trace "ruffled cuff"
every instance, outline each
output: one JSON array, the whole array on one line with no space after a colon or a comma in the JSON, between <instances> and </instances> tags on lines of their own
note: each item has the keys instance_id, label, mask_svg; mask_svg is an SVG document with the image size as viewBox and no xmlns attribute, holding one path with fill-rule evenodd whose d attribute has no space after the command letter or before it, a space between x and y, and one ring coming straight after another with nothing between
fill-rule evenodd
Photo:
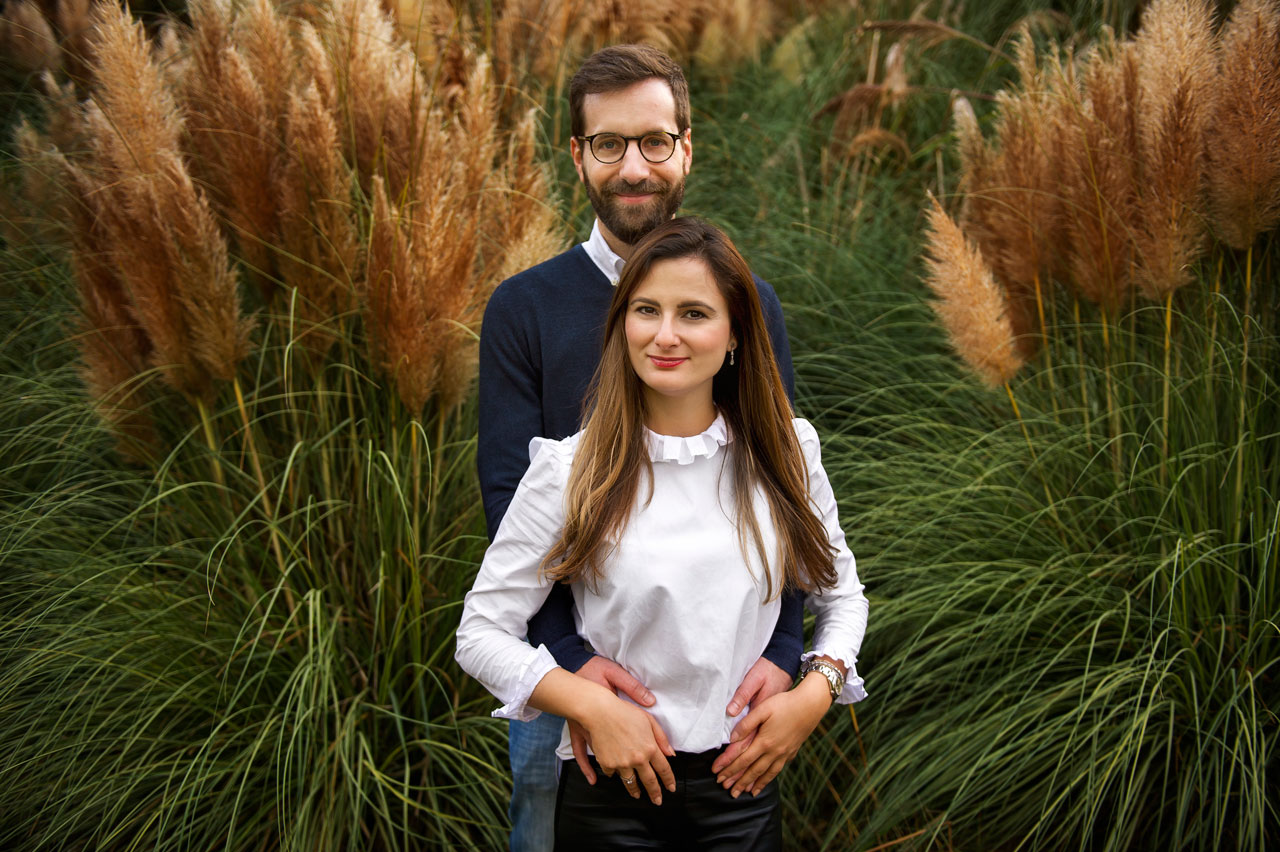
<instances>
[{"instance_id":1,"label":"ruffled cuff","mask_svg":"<svg viewBox=\"0 0 1280 852\"><path fill-rule=\"evenodd\" d=\"M849 663L845 679L843 691L834 703L843 704L851 704L865 699L867 695L862 678L857 675L855 663ZM817 656L821 656L837 660L856 659L856 654L849 653L847 650L843 652L823 647L817 647L814 651L806 652L801 655L801 664Z\"/></svg>"},{"instance_id":2,"label":"ruffled cuff","mask_svg":"<svg viewBox=\"0 0 1280 852\"><path fill-rule=\"evenodd\" d=\"M534 655L521 673L516 688L516 694L502 707L492 712L492 717L528 722L538 717L542 711L526 706L533 691L544 676L553 669L557 668L557 664L545 645L539 645Z\"/></svg>"}]
</instances>

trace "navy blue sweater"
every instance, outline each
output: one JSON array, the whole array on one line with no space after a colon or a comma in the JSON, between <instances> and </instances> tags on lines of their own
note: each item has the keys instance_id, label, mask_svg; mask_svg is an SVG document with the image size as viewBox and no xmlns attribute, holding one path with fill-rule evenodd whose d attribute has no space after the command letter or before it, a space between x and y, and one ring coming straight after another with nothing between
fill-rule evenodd
<instances>
[{"instance_id":1,"label":"navy blue sweater","mask_svg":"<svg viewBox=\"0 0 1280 852\"><path fill-rule=\"evenodd\" d=\"M528 447L532 437L561 439L580 431L584 399L598 363L613 286L580 245L506 280L496 289L485 311L479 350L479 419L478 470L489 536L492 540L529 462ZM574 624L572 596L565 584L556 584L541 610L529 621L529 642L546 645L560 666L575 672L591 657ZM803 647L801 594L785 593L778 623L764 656L794 677ZM781 306L774 290L756 277L765 319L788 395L794 397L794 377Z\"/></svg>"}]
</instances>

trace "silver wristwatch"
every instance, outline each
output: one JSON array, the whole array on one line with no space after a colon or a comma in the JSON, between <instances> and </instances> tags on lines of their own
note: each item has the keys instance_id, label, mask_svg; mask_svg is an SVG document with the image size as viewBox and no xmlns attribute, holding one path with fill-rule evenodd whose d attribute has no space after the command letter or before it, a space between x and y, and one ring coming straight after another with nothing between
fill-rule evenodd
<instances>
[{"instance_id":1,"label":"silver wristwatch","mask_svg":"<svg viewBox=\"0 0 1280 852\"><path fill-rule=\"evenodd\" d=\"M800 670L800 678L802 679L810 672L818 672L827 680L833 704L841 694L844 686L844 677L839 671L837 667L826 661L814 658L803 663Z\"/></svg>"}]
</instances>

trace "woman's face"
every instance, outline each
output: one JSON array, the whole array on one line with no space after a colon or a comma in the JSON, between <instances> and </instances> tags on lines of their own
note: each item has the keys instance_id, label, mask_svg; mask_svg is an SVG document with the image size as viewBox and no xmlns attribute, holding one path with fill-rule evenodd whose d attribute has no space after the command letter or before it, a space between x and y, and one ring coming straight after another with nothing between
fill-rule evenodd
<instances>
[{"instance_id":1,"label":"woman's face","mask_svg":"<svg viewBox=\"0 0 1280 852\"><path fill-rule=\"evenodd\" d=\"M633 292L627 308L625 331L631 365L644 384L646 395L656 394L669 398L685 398L696 404L711 403L713 377L723 367L727 351L736 346L728 306L705 263L701 259L692 257L661 260L654 263L646 277Z\"/></svg>"}]
</instances>

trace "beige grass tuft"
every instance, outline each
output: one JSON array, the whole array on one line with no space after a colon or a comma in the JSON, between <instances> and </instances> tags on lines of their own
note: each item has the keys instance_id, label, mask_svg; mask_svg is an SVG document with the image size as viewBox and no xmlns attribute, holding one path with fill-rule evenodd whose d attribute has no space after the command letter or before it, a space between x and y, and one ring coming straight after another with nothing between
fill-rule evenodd
<instances>
[{"instance_id":1,"label":"beige grass tuft","mask_svg":"<svg viewBox=\"0 0 1280 852\"><path fill-rule=\"evenodd\" d=\"M927 214L928 226L925 261L928 272L925 281L939 299L931 305L942 322L954 350L983 381L994 388L1009 382L1025 362L1020 354L1005 292L999 285L978 248L966 240L961 230L933 197Z\"/></svg>"},{"instance_id":2,"label":"beige grass tuft","mask_svg":"<svg viewBox=\"0 0 1280 852\"><path fill-rule=\"evenodd\" d=\"M1042 309L1043 287L1058 259L1052 247L1061 242L1063 222L1060 188L1062 178L1061 127L1052 121L1057 105L1053 88L1063 77L1056 52L1051 54L1046 71L1037 67L1029 33L1024 30L1014 42L1020 76L1020 87L999 93L994 137L990 143L984 142L968 104L957 101L955 113L962 165L960 188L965 198L962 219L966 230L978 245L997 278L1007 289L1010 317L1024 355L1030 354L1034 344L1037 318Z\"/></svg>"},{"instance_id":3,"label":"beige grass tuft","mask_svg":"<svg viewBox=\"0 0 1280 852\"><path fill-rule=\"evenodd\" d=\"M1071 282L1079 293L1112 315L1131 293L1140 146L1139 115L1140 93L1136 53L1131 42L1120 42L1107 38L1083 59L1079 86L1058 86L1065 170L1061 191L1067 234L1067 263Z\"/></svg>"},{"instance_id":4,"label":"beige grass tuft","mask_svg":"<svg viewBox=\"0 0 1280 852\"><path fill-rule=\"evenodd\" d=\"M85 117L92 152L83 172L95 185L81 193L93 200L108 238L109 256L130 297L134 313L152 344L151 361L174 387L187 394L202 395L208 391L211 380L230 378L247 348L248 324L240 315L235 271L229 263L225 241L204 195L196 190L179 145L183 125L160 72L150 59L148 42L140 24L133 24L122 11L104 7L98 18L94 48L98 85Z\"/></svg>"},{"instance_id":5,"label":"beige grass tuft","mask_svg":"<svg viewBox=\"0 0 1280 852\"><path fill-rule=\"evenodd\" d=\"M287 34L266 0L257 0L243 17L252 26L240 26L234 35L231 8L218 0L196 0L189 5L193 26L189 47L191 64L182 77L179 91L186 120L187 146L193 171L233 235L249 276L269 296L275 273L271 245L276 235L278 212L272 185L278 154L277 117L284 114L284 92L290 77L287 70L290 47ZM243 49L241 41L247 41L253 49Z\"/></svg>"},{"instance_id":6,"label":"beige grass tuft","mask_svg":"<svg viewBox=\"0 0 1280 852\"><path fill-rule=\"evenodd\" d=\"M1212 131L1207 150L1209 208L1214 230L1227 245L1243 250L1252 244L1258 234L1276 227L1280 220L1280 97L1280 5L1273 0L1243 0L1234 9L1220 36L1219 72L1210 127Z\"/></svg>"},{"instance_id":7,"label":"beige grass tuft","mask_svg":"<svg viewBox=\"0 0 1280 852\"><path fill-rule=\"evenodd\" d=\"M1207 246L1207 232L1201 212L1205 171L1204 142L1209 120L1215 71L1214 40L1210 12L1205 0L1157 0L1146 9L1135 47L1142 98L1139 104L1140 168L1137 215L1135 221L1135 280L1145 295L1158 300L1192 280L1191 265Z\"/></svg>"},{"instance_id":8,"label":"beige grass tuft","mask_svg":"<svg viewBox=\"0 0 1280 852\"><path fill-rule=\"evenodd\" d=\"M61 63L62 54L52 27L39 8L32 0L10 0L0 12L0 67L8 66L19 73L30 74L57 69Z\"/></svg>"},{"instance_id":9,"label":"beige grass tuft","mask_svg":"<svg viewBox=\"0 0 1280 852\"><path fill-rule=\"evenodd\" d=\"M343 320L355 307L354 279L358 274L359 239L350 197L352 177L342 156L338 129L318 87L313 83L291 97L286 111L284 132L285 158L276 180L275 194L280 206L278 254L280 278L286 288L297 291L298 336L311 351L322 356L333 342Z\"/></svg>"}]
</instances>

